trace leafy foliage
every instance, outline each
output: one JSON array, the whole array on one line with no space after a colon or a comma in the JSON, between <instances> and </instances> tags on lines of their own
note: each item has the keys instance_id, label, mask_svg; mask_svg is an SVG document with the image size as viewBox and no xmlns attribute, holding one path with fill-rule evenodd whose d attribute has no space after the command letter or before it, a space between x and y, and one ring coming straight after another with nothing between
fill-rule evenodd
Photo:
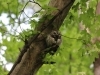
<instances>
[{"instance_id":1,"label":"leafy foliage","mask_svg":"<svg viewBox=\"0 0 100 75\"><path fill-rule=\"evenodd\" d=\"M77 75L84 74L89 75L93 75L93 67L90 66L94 64L93 63L94 59L98 57L98 54L100 46L99 42L96 42L93 38L100 36L99 30L100 26L100 21L99 23L100 16L98 16L95 14L96 8L97 3L96 0L86 1L88 0L76 0L70 11L67 16L60 29L60 30L62 34L62 38L63 40L61 45L58 51L54 56L50 57L47 54L47 60L55 61L57 63L55 64L44 64L37 74L38 75ZM32 15L33 13L32 17L28 17L27 14L26 17L22 18L21 17L20 15L22 15L24 11L27 2L23 3L23 4L18 0L1 0L0 3L0 5L4 8L0 8L0 14L5 13L9 15L8 18L10 19L8 25L4 24L6 23L0 22L0 32L1 36L0 43L0 52L2 51L2 47L4 46L7 47L5 51L4 49L4 54L0 53L0 55L4 57L6 59L7 63L14 63L19 53L20 52L18 48L22 48L23 42L20 40L25 40L27 35L28 37L36 33L36 31L34 31L35 26L38 25L38 21L39 20L40 20L39 22L41 22L45 20L46 19L40 19L41 15L42 15L46 12L45 14L49 15L51 12L55 10L57 9L50 7L47 6L48 0L42 1L44 0L36 0L40 5L38 6L41 6L42 10L34 14L33 12ZM0 74L1 75L6 75L4 74L8 71L5 71L3 65L4 67L3 61L0 61L0 72L3 74ZM28 26L26 25L27 23L30 28L24 30L21 26L24 22L24 26ZM12 18L12 13L15 17L16 18ZM49 19L53 16L47 16ZM18 27L21 31L21 32L18 31ZM11 27L11 30L9 30L9 27ZM23 11L19 13L22 9ZM27 7L31 8L30 6ZM37 20L36 20L37 18L39 19ZM52 11L50 12L47 11ZM25 16L25 12L24 15ZM28 21L27 19L28 18Z\"/></svg>"}]
</instances>

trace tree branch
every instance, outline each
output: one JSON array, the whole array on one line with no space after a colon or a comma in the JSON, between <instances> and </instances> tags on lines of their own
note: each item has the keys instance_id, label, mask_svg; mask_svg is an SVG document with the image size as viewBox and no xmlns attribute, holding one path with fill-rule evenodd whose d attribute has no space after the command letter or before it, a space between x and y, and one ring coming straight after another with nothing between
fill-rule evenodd
<instances>
[{"instance_id":1,"label":"tree branch","mask_svg":"<svg viewBox=\"0 0 100 75\"><path fill-rule=\"evenodd\" d=\"M50 14L53 16L50 20L46 20L42 23L35 29L38 31L40 31L40 33L38 33L27 40L26 41L24 46L17 60L8 74L9 75L35 75L38 70L43 64L43 60L45 57L46 53L44 52L46 48L45 37L47 35L53 30L59 30L60 27L63 21L67 15L68 12L75 0L50 0L49 6L54 7L58 9L59 9L59 11L55 11Z\"/></svg>"}]
</instances>

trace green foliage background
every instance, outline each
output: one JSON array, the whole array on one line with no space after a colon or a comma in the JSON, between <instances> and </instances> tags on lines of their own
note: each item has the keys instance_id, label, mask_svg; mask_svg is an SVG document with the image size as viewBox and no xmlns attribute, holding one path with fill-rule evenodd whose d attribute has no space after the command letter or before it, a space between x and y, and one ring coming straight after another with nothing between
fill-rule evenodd
<instances>
[{"instance_id":1,"label":"green foliage background","mask_svg":"<svg viewBox=\"0 0 100 75\"><path fill-rule=\"evenodd\" d=\"M99 19L100 17L95 14L96 10L97 0L89 0L91 1L85 0L76 0L74 4L70 10L60 29L60 30L62 34L62 43L57 53L53 56L47 56L47 59L45 60L49 60L56 61L56 64L44 64L40 69L37 74L38 75L79 75L83 73L86 75L93 75L93 67L90 66L93 65L93 61L95 60L95 57L98 57L99 47L100 49L100 44L98 43L91 43L91 39L100 35L99 31L100 25ZM0 7L3 7L1 8L0 9L0 14L2 17L2 14L7 14L7 19L9 19L9 24L6 25L6 24L1 21L0 22L0 34L2 39L0 39L0 52L3 50L5 53L4 54L0 53L1 57L2 56L6 59L7 63L14 63L20 51L19 47L20 48L22 48L23 44L24 44L22 40L26 39L27 38L31 35L36 33L34 30L35 27L38 23L39 22L35 19L31 19L33 18L37 18L42 17L39 15L43 15L45 11L41 11L44 10L46 10L46 12L55 10L56 9L47 6L48 0L36 0L36 2L38 2L42 9L42 10L32 15L34 16L30 17L26 17L20 20L20 23L19 24L19 17L18 17L23 11L23 7L25 10L25 5L28 6L25 4L29 2L26 0L20 1L22 0L0 0ZM27 18L29 18L28 22L27 22L31 28L30 29L22 30L22 32L19 32L16 30L19 26L20 28L20 24L21 23L27 24L25 22ZM3 61L0 60L0 75L7 75L8 71L7 70L4 66ZM81 22L85 27L85 29L81 30L79 26ZM11 31L10 29L9 31L7 26L12 27ZM3 48L1 47L6 47L6 50L1 49ZM90 29L88 33L86 28ZM30 8L30 5L27 7ZM16 19L18 22L15 21ZM11 16L14 15L14 17ZM44 20L43 18L42 22ZM88 5L86 4L89 3ZM47 13L48 14L51 12ZM17 34L18 33L20 34ZM9 39L11 40L8 40Z\"/></svg>"}]
</instances>

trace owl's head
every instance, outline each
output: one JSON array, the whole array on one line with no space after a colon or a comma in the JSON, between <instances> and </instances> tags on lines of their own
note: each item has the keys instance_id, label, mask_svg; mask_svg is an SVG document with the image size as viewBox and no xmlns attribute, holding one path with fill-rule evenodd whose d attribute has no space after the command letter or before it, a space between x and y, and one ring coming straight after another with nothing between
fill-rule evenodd
<instances>
[{"instance_id":1,"label":"owl's head","mask_svg":"<svg viewBox=\"0 0 100 75\"><path fill-rule=\"evenodd\" d=\"M59 31L53 31L49 34L56 40L61 38L61 35Z\"/></svg>"}]
</instances>

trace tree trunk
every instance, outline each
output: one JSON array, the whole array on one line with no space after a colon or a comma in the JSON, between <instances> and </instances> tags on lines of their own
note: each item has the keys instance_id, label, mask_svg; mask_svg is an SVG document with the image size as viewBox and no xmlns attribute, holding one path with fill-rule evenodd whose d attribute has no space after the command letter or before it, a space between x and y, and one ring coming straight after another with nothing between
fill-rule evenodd
<instances>
[{"instance_id":1,"label":"tree trunk","mask_svg":"<svg viewBox=\"0 0 100 75\"><path fill-rule=\"evenodd\" d=\"M100 52L99 54L99 58L96 58L94 62L94 75L100 75ZM96 12L97 15L100 14L100 2L98 2Z\"/></svg>"},{"instance_id":2,"label":"tree trunk","mask_svg":"<svg viewBox=\"0 0 100 75\"><path fill-rule=\"evenodd\" d=\"M100 55L99 53L99 58L96 58L94 64L94 75L100 75Z\"/></svg>"},{"instance_id":3,"label":"tree trunk","mask_svg":"<svg viewBox=\"0 0 100 75\"><path fill-rule=\"evenodd\" d=\"M40 33L38 33L32 36L32 37L25 41L25 45L24 45L22 50L21 53L20 53L18 58L14 64L12 68L8 74L9 75L35 75L38 70L43 64L43 59L44 59L46 54L45 52L46 48L45 37L47 35L53 30L59 30L60 27L63 21L67 15L67 14L69 10L73 4L75 0L50 0L49 5L49 6L57 8L58 10L55 11L50 14L54 17L50 18L52 19L46 20L39 25L38 26L36 29L38 31L40 31Z\"/></svg>"}]
</instances>

